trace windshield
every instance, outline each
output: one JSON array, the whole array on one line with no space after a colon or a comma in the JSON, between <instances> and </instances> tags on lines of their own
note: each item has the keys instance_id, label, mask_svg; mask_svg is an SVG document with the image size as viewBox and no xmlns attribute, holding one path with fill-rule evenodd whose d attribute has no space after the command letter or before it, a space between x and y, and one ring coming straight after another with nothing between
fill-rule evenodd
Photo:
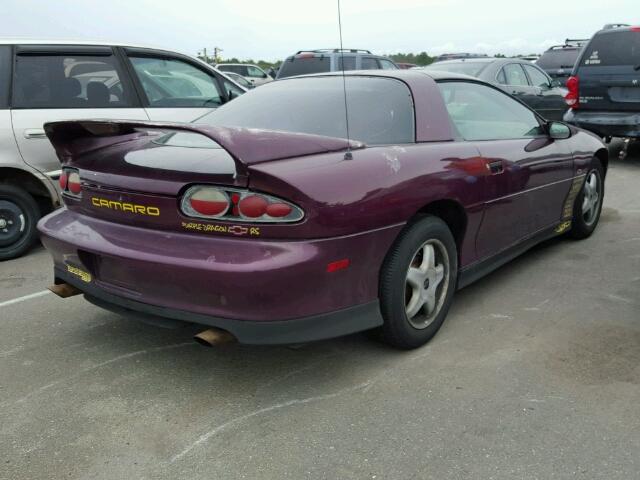
<instances>
[{"instance_id":1,"label":"windshield","mask_svg":"<svg viewBox=\"0 0 640 480\"><path fill-rule=\"evenodd\" d=\"M581 60L581 65L586 66L610 66L627 65L636 66L640 64L640 32L631 30L601 34L595 36L588 46Z\"/></svg>"},{"instance_id":2,"label":"windshield","mask_svg":"<svg viewBox=\"0 0 640 480\"><path fill-rule=\"evenodd\" d=\"M430 65L428 69L436 70L468 75L476 77L490 64L487 62L464 62L460 62L444 63L440 62Z\"/></svg>"},{"instance_id":3,"label":"windshield","mask_svg":"<svg viewBox=\"0 0 640 480\"><path fill-rule=\"evenodd\" d=\"M273 82L245 94L215 111L200 118L197 122L218 126L230 126L265 129L314 134L346 139L345 100L342 75L291 79ZM350 138L371 145L408 143L414 141L414 115L412 97L408 88L403 82L389 78L347 76L345 80L349 115L349 126Z\"/></svg>"}]
</instances>

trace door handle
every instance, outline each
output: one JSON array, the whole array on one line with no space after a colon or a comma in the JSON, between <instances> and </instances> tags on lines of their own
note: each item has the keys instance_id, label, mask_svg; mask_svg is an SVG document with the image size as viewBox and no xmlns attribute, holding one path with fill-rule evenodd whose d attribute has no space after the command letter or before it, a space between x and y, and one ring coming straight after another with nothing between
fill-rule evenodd
<instances>
[{"instance_id":1,"label":"door handle","mask_svg":"<svg viewBox=\"0 0 640 480\"><path fill-rule=\"evenodd\" d=\"M489 169L492 175L500 174L500 173L504 172L504 166L502 160L497 160L493 161L490 161L488 164Z\"/></svg>"},{"instance_id":2,"label":"door handle","mask_svg":"<svg viewBox=\"0 0 640 480\"><path fill-rule=\"evenodd\" d=\"M27 139L42 139L46 138L46 134L44 130L45 129L25 129L24 132L24 137Z\"/></svg>"}]
</instances>

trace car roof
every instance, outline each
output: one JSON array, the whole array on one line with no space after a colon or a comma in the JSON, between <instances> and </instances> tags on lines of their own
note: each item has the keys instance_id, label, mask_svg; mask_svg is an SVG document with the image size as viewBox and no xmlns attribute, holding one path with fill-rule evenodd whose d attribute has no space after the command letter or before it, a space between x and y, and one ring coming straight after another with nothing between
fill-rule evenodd
<instances>
[{"instance_id":1,"label":"car roof","mask_svg":"<svg viewBox=\"0 0 640 480\"><path fill-rule=\"evenodd\" d=\"M233 66L254 66L260 68L256 64L242 63L228 63L224 62L226 63L219 63L215 65L218 66L226 66L224 65Z\"/></svg>"},{"instance_id":2,"label":"car roof","mask_svg":"<svg viewBox=\"0 0 640 480\"><path fill-rule=\"evenodd\" d=\"M372 70L357 70L325 72L283 78L277 81L284 81L291 79L311 77L340 76L344 75L346 76L379 77L394 78L400 80L408 80L412 78L419 78L419 76L426 76L430 77L434 80L472 80L477 82L478 78L467 75L443 71L434 70L416 69L405 70L399 69L390 70L374 69Z\"/></svg>"},{"instance_id":3,"label":"car roof","mask_svg":"<svg viewBox=\"0 0 640 480\"><path fill-rule=\"evenodd\" d=\"M31 37L27 38L15 37L0 37L0 45L48 45L77 46L95 46L124 47L150 49L167 52L172 52L184 54L190 56L194 56L178 51L169 49L155 45L116 42L101 40L45 39L35 38Z\"/></svg>"}]
</instances>

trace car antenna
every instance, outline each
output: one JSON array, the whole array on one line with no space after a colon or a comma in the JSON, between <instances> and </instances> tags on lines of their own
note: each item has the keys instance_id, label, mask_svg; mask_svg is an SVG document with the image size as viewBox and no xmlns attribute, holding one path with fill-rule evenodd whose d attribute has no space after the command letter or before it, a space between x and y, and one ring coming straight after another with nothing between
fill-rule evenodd
<instances>
[{"instance_id":1,"label":"car antenna","mask_svg":"<svg viewBox=\"0 0 640 480\"><path fill-rule=\"evenodd\" d=\"M342 32L340 0L337 0L338 18L339 33L340 45L340 50L341 66L343 85L344 102L345 110L345 119L347 142L347 150L344 156L344 160L353 160L353 155L351 151L351 147L349 127L349 122L348 107L346 86L346 82L344 58L344 53Z\"/></svg>"}]
</instances>

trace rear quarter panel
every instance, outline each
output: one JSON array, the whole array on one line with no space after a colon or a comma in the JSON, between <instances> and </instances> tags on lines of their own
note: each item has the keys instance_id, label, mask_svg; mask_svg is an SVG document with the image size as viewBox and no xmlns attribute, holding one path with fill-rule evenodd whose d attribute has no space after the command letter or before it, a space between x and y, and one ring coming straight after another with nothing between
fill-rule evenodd
<instances>
[{"instance_id":1,"label":"rear quarter panel","mask_svg":"<svg viewBox=\"0 0 640 480\"><path fill-rule=\"evenodd\" d=\"M487 172L476 148L470 144L454 142L437 142L388 147L375 147L354 151L352 160L344 160L344 154L329 154L255 165L250 169L250 189L276 194L299 205L305 212L305 219L297 225L263 225L261 235L266 237L320 238L341 236L403 224L410 220L422 209L434 201L447 200L456 201L467 213L467 230L461 254L461 263L466 263L474 258L473 238L482 214L484 176Z\"/></svg>"}]
</instances>

